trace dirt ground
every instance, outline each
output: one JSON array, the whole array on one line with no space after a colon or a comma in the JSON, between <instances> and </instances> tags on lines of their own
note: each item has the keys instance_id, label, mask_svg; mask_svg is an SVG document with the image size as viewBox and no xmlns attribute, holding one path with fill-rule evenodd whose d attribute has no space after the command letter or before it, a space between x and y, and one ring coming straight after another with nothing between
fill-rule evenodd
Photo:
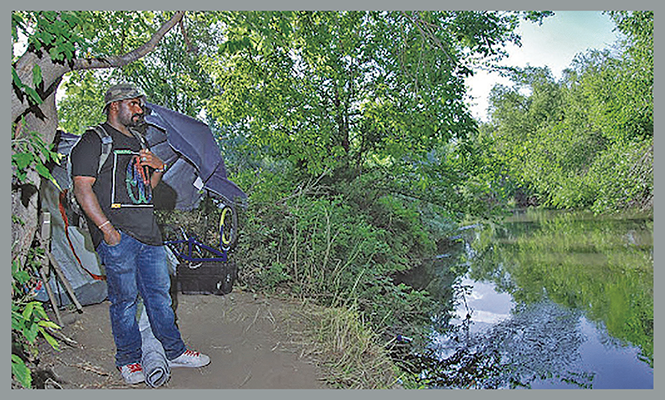
<instances>
[{"instance_id":1,"label":"dirt ground","mask_svg":"<svg viewBox=\"0 0 665 400\"><path fill-rule=\"evenodd\" d=\"M184 341L190 348L208 354L212 361L208 366L200 368L176 368L171 370L171 378L165 385L153 390L176 389L321 389L325 388L318 378L317 368L307 354L306 346L301 339L302 327L295 316L300 305L286 301L235 291L225 296L207 295L178 295L177 319ZM61 310L63 325L62 334L76 343L65 344L61 341L61 349L58 353L47 345L40 348L40 369L54 373L42 375L46 388L79 389L152 389L145 384L126 385L114 365L114 348L108 313L109 302L99 304L84 306L82 314L72 310Z\"/></svg>"}]
</instances>

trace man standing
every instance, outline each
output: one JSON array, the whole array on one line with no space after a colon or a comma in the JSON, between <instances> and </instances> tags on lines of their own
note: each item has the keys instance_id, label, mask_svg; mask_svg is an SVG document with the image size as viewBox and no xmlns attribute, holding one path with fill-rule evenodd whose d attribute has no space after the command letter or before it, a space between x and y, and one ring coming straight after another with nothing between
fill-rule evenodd
<instances>
[{"instance_id":1,"label":"man standing","mask_svg":"<svg viewBox=\"0 0 665 400\"><path fill-rule=\"evenodd\" d=\"M105 95L105 112L108 120L101 126L112 139L111 152L100 169L98 164L102 150L102 138L92 130L86 131L71 153L72 172L75 196L86 216L91 236L107 276L111 326L116 348L116 364L126 382L132 384L145 380L141 365L141 337L137 320L138 295L142 298L155 337L161 342L171 367L202 367L210 362L209 356L187 349L176 325L169 292L170 282L165 250L162 243L162 237L156 222L152 200L152 191L163 175L166 165L148 149L144 139L134 128L143 123L145 95L131 84L120 84L110 87Z\"/></svg>"}]
</instances>

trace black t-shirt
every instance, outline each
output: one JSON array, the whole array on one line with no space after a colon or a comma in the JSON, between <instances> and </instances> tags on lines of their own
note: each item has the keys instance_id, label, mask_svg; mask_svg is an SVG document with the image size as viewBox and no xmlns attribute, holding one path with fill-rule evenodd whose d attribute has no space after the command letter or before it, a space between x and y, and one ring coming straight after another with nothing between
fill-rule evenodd
<instances>
[{"instance_id":1,"label":"black t-shirt","mask_svg":"<svg viewBox=\"0 0 665 400\"><path fill-rule=\"evenodd\" d=\"M155 219L149 168L138 166L138 153L141 148L140 140L125 135L105 122L104 127L113 140L111 152L98 174L97 170L102 149L100 137L92 130L86 131L71 152L72 176L87 176L96 178L93 188L103 212L117 229L146 244L153 245L162 245L162 238ZM95 248L103 239L103 234L86 215L89 229Z\"/></svg>"}]
</instances>

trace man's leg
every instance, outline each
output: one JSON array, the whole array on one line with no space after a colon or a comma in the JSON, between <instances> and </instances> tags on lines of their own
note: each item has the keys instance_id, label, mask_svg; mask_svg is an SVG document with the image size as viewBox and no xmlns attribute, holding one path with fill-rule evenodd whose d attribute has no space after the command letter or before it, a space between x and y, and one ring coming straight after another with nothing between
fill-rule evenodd
<instances>
[{"instance_id":1,"label":"man's leg","mask_svg":"<svg viewBox=\"0 0 665 400\"><path fill-rule=\"evenodd\" d=\"M162 344L168 359L174 359L185 352L186 348L175 322L175 316L170 295L170 278L166 258L166 254L163 246L153 246L141 244L141 250L138 255L137 259L139 267L138 279L138 285L154 335Z\"/></svg>"},{"instance_id":2,"label":"man's leg","mask_svg":"<svg viewBox=\"0 0 665 400\"><path fill-rule=\"evenodd\" d=\"M135 363L140 363L141 357L141 338L136 318L138 294L136 277L137 273L136 258L137 242L121 232L122 237L121 242L114 246L110 246L103 242L98 246L98 253L104 266L107 278L108 292L108 297L111 303L110 308L110 318L113 335L116 347L116 365L120 367Z\"/></svg>"},{"instance_id":3,"label":"man's leg","mask_svg":"<svg viewBox=\"0 0 665 400\"><path fill-rule=\"evenodd\" d=\"M139 289L143 298L146 309L154 335L162 344L170 367L201 367L210 363L210 358L206 355L186 348L175 322L175 315L171 306L170 288L170 280L164 246L151 246L145 245L139 256L139 274L138 279Z\"/></svg>"}]
</instances>

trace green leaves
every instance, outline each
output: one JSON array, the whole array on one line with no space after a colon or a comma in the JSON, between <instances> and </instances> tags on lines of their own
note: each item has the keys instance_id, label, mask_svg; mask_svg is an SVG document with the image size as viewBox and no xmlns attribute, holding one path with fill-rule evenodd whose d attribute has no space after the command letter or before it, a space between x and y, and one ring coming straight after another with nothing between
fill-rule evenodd
<instances>
[{"instance_id":1,"label":"green leaves","mask_svg":"<svg viewBox=\"0 0 665 400\"><path fill-rule=\"evenodd\" d=\"M647 207L651 200L653 176L650 151L653 141L653 62L649 57L636 58L635 47L641 47L640 54L647 52L648 32L651 28L648 13L620 13L615 16L625 30L636 36L620 46L621 52L591 51L578 55L560 81L556 81L547 69L531 68L517 69L512 76L515 84L512 88L496 86L490 99L493 108L492 123L487 126L491 139L483 149L504 172L492 178L494 186L505 186L510 181L519 183L522 189L533 192L543 200L543 204L558 208L590 208L597 212L606 212L634 206Z\"/></svg>"},{"instance_id":2,"label":"green leaves","mask_svg":"<svg viewBox=\"0 0 665 400\"><path fill-rule=\"evenodd\" d=\"M26 183L27 176L27 172L30 168L34 170L41 176L57 184L46 165L49 162L59 163L60 159L60 155L56 152L52 151L53 144L47 145L40 136L38 132L32 131L26 135L12 140L12 148L13 150L11 159L13 170L13 175L17 178L20 183ZM24 125L21 122L20 126Z\"/></svg>"},{"instance_id":3,"label":"green leaves","mask_svg":"<svg viewBox=\"0 0 665 400\"><path fill-rule=\"evenodd\" d=\"M43 248L34 248L29 251L25 267L16 258L12 262L12 291L11 326L13 335L12 342L18 346L22 346L25 354L31 354L35 352L36 341L40 336L55 349L59 351L59 344L49 331L60 329L58 325L49 320L42 303L32 299L30 292L34 283L33 279L37 269L41 267L40 260L43 255ZM24 388L30 388L32 384L32 378L30 370L25 360L15 354L12 354L12 375Z\"/></svg>"},{"instance_id":4,"label":"green leaves","mask_svg":"<svg viewBox=\"0 0 665 400\"><path fill-rule=\"evenodd\" d=\"M423 229L416 207L381 190L376 179L356 180L339 189L343 194L327 196L316 195L326 187L311 181L302 183L296 189L293 176L263 171L251 187L250 204L244 217L245 240L238 243L243 254L244 281L253 287L268 291L288 290L292 293L314 299L324 305L359 303L369 321L380 330L400 324L404 326L424 316L412 310L423 310L430 300L425 293L419 293L408 287L394 285L390 277L397 272L410 268L415 262L433 251L434 244ZM290 186L294 192L286 191Z\"/></svg>"},{"instance_id":5,"label":"green leaves","mask_svg":"<svg viewBox=\"0 0 665 400\"><path fill-rule=\"evenodd\" d=\"M12 331L19 333L25 342L24 347L30 347L35 345L38 336L43 337L54 349L59 350L59 342L47 331L61 329L58 325L49 320L41 302L35 301L31 301L25 304L19 303L12 303ZM31 374L23 359L12 353L12 374L24 387L29 388L31 385Z\"/></svg>"},{"instance_id":6,"label":"green leaves","mask_svg":"<svg viewBox=\"0 0 665 400\"><path fill-rule=\"evenodd\" d=\"M380 158L395 166L405 159L422 157L433 148L454 138L459 139L476 128L464 101L463 65L467 63L466 55L475 54L482 58L515 38L510 33L516 17L491 13L437 12L410 13L341 11L329 12L266 13L262 12L220 13L227 39L219 46L218 60L207 59L203 67L221 89L208 103L208 112L224 124L235 126L250 142L271 156L291 159L310 174L317 174L328 168L361 168L369 159Z\"/></svg>"},{"instance_id":7,"label":"green leaves","mask_svg":"<svg viewBox=\"0 0 665 400\"><path fill-rule=\"evenodd\" d=\"M23 83L12 65L12 80L14 85L21 91L27 94L30 102L37 105L42 104L43 101L35 89ZM37 81L41 83L41 73L40 68L36 66L33 70L33 80Z\"/></svg>"},{"instance_id":8,"label":"green leaves","mask_svg":"<svg viewBox=\"0 0 665 400\"><path fill-rule=\"evenodd\" d=\"M24 361L18 356L12 353L11 358L11 362L12 376L25 388L31 388L32 382L32 378L30 369L26 365Z\"/></svg>"},{"instance_id":9,"label":"green leaves","mask_svg":"<svg viewBox=\"0 0 665 400\"><path fill-rule=\"evenodd\" d=\"M76 46L84 41L79 31L81 20L79 16L79 12L69 11L37 11L31 12L13 13L12 24L13 31L16 32L15 37L17 39L19 31L26 35L28 44L38 51L44 50L48 52L51 57L54 61L62 61L71 60L75 57Z\"/></svg>"}]
</instances>

